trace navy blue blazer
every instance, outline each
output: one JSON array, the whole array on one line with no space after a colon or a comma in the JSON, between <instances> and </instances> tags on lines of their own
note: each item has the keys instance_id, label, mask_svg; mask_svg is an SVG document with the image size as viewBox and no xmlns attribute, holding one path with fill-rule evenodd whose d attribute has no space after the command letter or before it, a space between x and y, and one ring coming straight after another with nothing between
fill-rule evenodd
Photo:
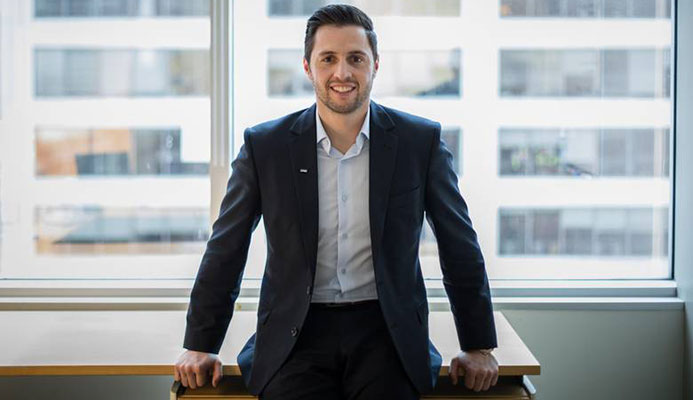
<instances>
[{"instance_id":1,"label":"navy blue blazer","mask_svg":"<svg viewBox=\"0 0 693 400\"><path fill-rule=\"evenodd\" d=\"M191 293L184 343L185 349L219 353L238 296L252 233L263 215L267 240L267 256L260 294L256 332L238 355L238 362L249 393L259 394L287 357L299 335L310 304L316 266L318 231L318 188L315 111L313 107L246 129L244 143L232 165L233 170ZM441 127L438 123L370 102L369 209L373 265L379 302L392 338L407 374L421 393L427 393L434 387L442 362L440 354L429 340L427 297L419 260L419 242L424 213L437 239L444 286L452 309L461 350L497 347L490 291L482 254L452 166L452 155L441 139Z\"/></svg>"}]
</instances>

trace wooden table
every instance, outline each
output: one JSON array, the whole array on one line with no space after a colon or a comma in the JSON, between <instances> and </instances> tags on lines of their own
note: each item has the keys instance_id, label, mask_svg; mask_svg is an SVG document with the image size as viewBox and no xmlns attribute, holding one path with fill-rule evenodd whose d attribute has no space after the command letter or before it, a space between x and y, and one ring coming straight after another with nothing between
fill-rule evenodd
<instances>
[{"instance_id":1,"label":"wooden table","mask_svg":"<svg viewBox=\"0 0 693 400\"><path fill-rule=\"evenodd\" d=\"M0 342L2 346L0 353L0 376L53 375L173 375L173 364L180 353L185 325L185 311L0 311ZM451 312L430 312L431 339L444 357L436 392L424 398L446 399L476 397L491 399L529 399L534 397L534 390L526 376L540 374L540 365L500 312L495 313L499 347L494 354L499 363L499 383L490 391L477 393L468 390L462 385L452 386L447 376L449 363L459 350ZM253 398L244 392L239 369L235 362L236 356L249 336L255 331L256 311L236 311L220 354L226 364L223 371L226 378L217 390L210 387L188 390L174 383L171 396L179 399L204 398Z\"/></svg>"}]
</instances>

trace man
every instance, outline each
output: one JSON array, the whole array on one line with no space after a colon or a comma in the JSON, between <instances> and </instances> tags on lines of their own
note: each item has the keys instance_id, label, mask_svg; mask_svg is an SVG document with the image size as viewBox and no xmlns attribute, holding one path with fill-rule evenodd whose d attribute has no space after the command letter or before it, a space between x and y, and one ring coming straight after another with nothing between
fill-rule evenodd
<instances>
[{"instance_id":1,"label":"man","mask_svg":"<svg viewBox=\"0 0 693 400\"><path fill-rule=\"evenodd\" d=\"M176 364L175 379L192 388L203 385L211 371L215 387L221 376L220 348L237 299L251 235L260 218L264 216L268 252L259 301L257 329L237 358L248 390L264 399L415 399L434 388L441 363L440 355L429 340L426 292L418 258L419 240L424 212L435 233L438 243L444 285L452 308L461 350L451 362L451 378L456 385L460 369L464 371L465 386L476 391L487 390L498 379L498 365L489 350L497 346L489 287L482 255L452 168L451 155L440 138L440 124L370 102L371 87L379 65L376 36L370 18L359 9L345 5L329 5L318 10L308 19L304 48L304 70L316 90L315 106L247 130L202 262L191 295L183 353Z\"/></svg>"}]
</instances>

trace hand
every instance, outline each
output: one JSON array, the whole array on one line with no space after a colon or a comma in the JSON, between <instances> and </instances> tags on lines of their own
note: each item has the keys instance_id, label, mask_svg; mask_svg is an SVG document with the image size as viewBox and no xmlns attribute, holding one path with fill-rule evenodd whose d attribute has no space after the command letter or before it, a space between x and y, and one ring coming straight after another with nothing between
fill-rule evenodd
<instances>
[{"instance_id":1,"label":"hand","mask_svg":"<svg viewBox=\"0 0 693 400\"><path fill-rule=\"evenodd\" d=\"M485 355L479 351L471 350L467 352L462 351L455 357L451 361L449 374L454 385L457 385L458 375L461 369L464 374L465 385L468 389L472 389L476 392L488 390L492 386L496 385L498 378L498 364L493 354Z\"/></svg>"},{"instance_id":2,"label":"hand","mask_svg":"<svg viewBox=\"0 0 693 400\"><path fill-rule=\"evenodd\" d=\"M176 362L174 369L174 377L175 381L181 381L182 385L189 388L194 389L205 385L207 378L210 374L213 376L212 381L213 387L216 387L222 377L222 360L215 354L187 350L181 354Z\"/></svg>"}]
</instances>

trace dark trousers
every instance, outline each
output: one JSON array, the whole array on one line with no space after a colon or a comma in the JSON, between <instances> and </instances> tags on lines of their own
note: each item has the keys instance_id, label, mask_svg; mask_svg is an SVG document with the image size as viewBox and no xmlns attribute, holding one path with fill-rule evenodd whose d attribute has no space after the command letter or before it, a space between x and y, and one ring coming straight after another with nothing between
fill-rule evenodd
<instances>
[{"instance_id":1,"label":"dark trousers","mask_svg":"<svg viewBox=\"0 0 693 400\"><path fill-rule=\"evenodd\" d=\"M322 400L377 400L394 399L401 400L420 399L419 394L406 374L393 344L377 300L345 306L331 307L311 304L306 320L295 345L288 358L273 377L260 395L261 400L317 399Z\"/></svg>"}]
</instances>

